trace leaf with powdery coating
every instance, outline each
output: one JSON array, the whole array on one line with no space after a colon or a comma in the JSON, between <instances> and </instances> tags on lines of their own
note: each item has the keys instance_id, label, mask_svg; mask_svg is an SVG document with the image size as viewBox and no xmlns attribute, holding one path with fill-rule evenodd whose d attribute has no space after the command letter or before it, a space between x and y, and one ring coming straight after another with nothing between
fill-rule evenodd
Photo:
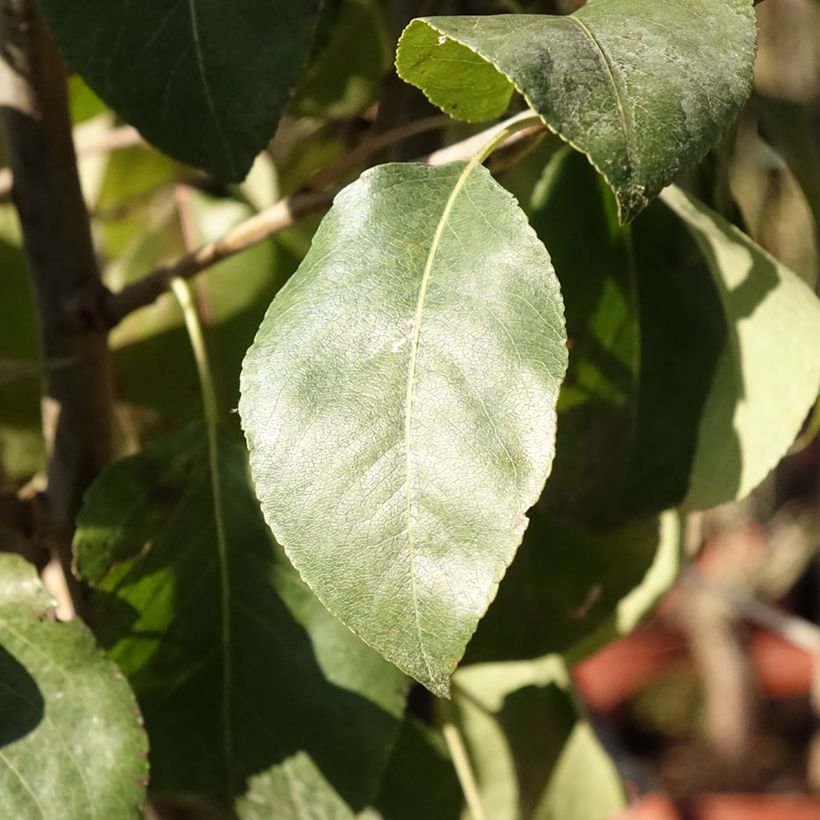
<instances>
[{"instance_id":1,"label":"leaf with powdery coating","mask_svg":"<svg viewBox=\"0 0 820 820\"><path fill-rule=\"evenodd\" d=\"M570 16L522 15L434 17L412 20L399 41L396 64L400 77L422 89L433 103L458 119L478 122L503 115L516 88L557 135L585 153L616 193L621 221L630 222L679 172L697 163L732 122L750 93L755 52L756 26L752 0L592 0Z\"/></svg>"},{"instance_id":2,"label":"leaf with powdery coating","mask_svg":"<svg viewBox=\"0 0 820 820\"><path fill-rule=\"evenodd\" d=\"M512 197L473 161L436 167L416 164L384 165L367 172L338 196L300 269L274 300L243 365L240 410L251 453L252 470L265 517L291 560L328 609L383 655L438 695L447 695L450 677L522 538L528 508L536 502L549 471L554 451L555 403L567 362L562 300L548 254Z\"/></svg>"}]
</instances>

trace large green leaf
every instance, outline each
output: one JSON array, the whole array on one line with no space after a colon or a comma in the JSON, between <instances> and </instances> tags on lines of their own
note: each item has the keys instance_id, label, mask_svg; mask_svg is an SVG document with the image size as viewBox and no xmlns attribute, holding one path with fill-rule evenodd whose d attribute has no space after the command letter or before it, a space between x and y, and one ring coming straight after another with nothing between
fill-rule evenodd
<instances>
[{"instance_id":1,"label":"large green leaf","mask_svg":"<svg viewBox=\"0 0 820 820\"><path fill-rule=\"evenodd\" d=\"M750 92L756 32L752 0L592 0L574 14L561 17L542 15L508 15L481 17L437 17L414 20L403 33L396 56L399 76L422 89L432 102L455 117L473 122L498 117L505 112L515 87L558 135L584 152L616 191L621 219L628 222L682 170L696 163L731 123Z\"/></svg>"},{"instance_id":2,"label":"large green leaf","mask_svg":"<svg viewBox=\"0 0 820 820\"><path fill-rule=\"evenodd\" d=\"M700 423L689 488L684 503L687 508L706 508L746 495L760 483L786 453L812 407L820 388L820 301L802 279L774 259L728 221L675 187L664 192L662 201L688 225L713 273L729 329Z\"/></svg>"},{"instance_id":3,"label":"large green leaf","mask_svg":"<svg viewBox=\"0 0 820 820\"><path fill-rule=\"evenodd\" d=\"M233 181L244 177L257 154L272 137L286 101L310 54L320 0L282 0L274 5L266 0L189 0L169 3L164 0L42 0L41 4L59 46L65 57L102 99L160 149L190 164L204 167L214 174Z\"/></svg>"},{"instance_id":4,"label":"large green leaf","mask_svg":"<svg viewBox=\"0 0 820 820\"><path fill-rule=\"evenodd\" d=\"M368 805L399 729L405 687L402 675L331 617L300 580L271 538L249 485L245 454L224 438L211 456L219 466L212 472L204 434L199 427L114 465L92 486L80 518L76 545L78 571L97 586L92 612L98 636L132 682L143 709L152 745L152 789L168 798L214 802L227 810L236 799L240 817L302 818L301 802L317 802L316 818L344 817Z\"/></svg>"},{"instance_id":5,"label":"large green leaf","mask_svg":"<svg viewBox=\"0 0 820 820\"><path fill-rule=\"evenodd\" d=\"M144 799L147 774L147 741L133 694L114 664L98 649L86 627L81 622L61 623L53 621L54 602L41 586L33 567L18 556L0 553L0 804L3 816L17 820L121 820L142 816L139 808Z\"/></svg>"},{"instance_id":6,"label":"large green leaf","mask_svg":"<svg viewBox=\"0 0 820 820\"><path fill-rule=\"evenodd\" d=\"M500 664L484 664L460 669L453 678L453 709L474 769L485 814L493 820L599 820L613 814L625 805L623 787L614 765L600 744L588 723L579 712L567 671L562 660L554 655L536 661Z\"/></svg>"},{"instance_id":7,"label":"large green leaf","mask_svg":"<svg viewBox=\"0 0 820 820\"><path fill-rule=\"evenodd\" d=\"M556 396L566 363L562 302L548 256L513 200L480 165L457 163L439 167L412 164L380 166L340 193L299 270L274 300L243 365L240 410L250 449L253 475L266 519L298 570L331 611L381 653L437 694L447 695L449 678L515 551L528 522L524 514L539 496L552 461Z\"/></svg>"}]
</instances>

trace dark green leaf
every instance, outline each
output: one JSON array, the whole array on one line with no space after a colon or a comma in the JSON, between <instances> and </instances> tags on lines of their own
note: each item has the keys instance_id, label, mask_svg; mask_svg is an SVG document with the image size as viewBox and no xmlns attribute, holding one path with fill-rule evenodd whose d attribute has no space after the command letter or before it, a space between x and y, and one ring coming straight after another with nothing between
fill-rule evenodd
<instances>
[{"instance_id":1,"label":"dark green leaf","mask_svg":"<svg viewBox=\"0 0 820 820\"><path fill-rule=\"evenodd\" d=\"M617 226L613 197L581 155L567 150L552 160L532 200L531 219L540 237L551 250L566 305L570 348L569 369L559 397L559 430L554 471L539 504L555 518L604 531L636 516L649 517L680 503L687 493L699 422L726 333L726 321L712 277L684 226L662 205L656 202L628 228Z\"/></svg>"},{"instance_id":2,"label":"dark green leaf","mask_svg":"<svg viewBox=\"0 0 820 820\"><path fill-rule=\"evenodd\" d=\"M675 513L668 513L658 519L643 520L611 530L597 532L550 516L538 507L531 512L531 523L516 557L501 584L498 593L467 649L464 663L531 659L550 653L560 653L576 660L613 638L630 632L674 582L680 566L680 530Z\"/></svg>"},{"instance_id":3,"label":"dark green leaf","mask_svg":"<svg viewBox=\"0 0 820 820\"><path fill-rule=\"evenodd\" d=\"M245 176L255 156L271 139L289 94L309 56L320 0L282 0L273 6L266 0L191 0L169 3L164 0L71 0L43 0L42 6L61 51L86 82L109 105L160 149L187 163L203 167L219 177L235 181Z\"/></svg>"},{"instance_id":4,"label":"dark green leaf","mask_svg":"<svg viewBox=\"0 0 820 820\"><path fill-rule=\"evenodd\" d=\"M0 553L0 804L3 816L17 820L122 820L140 817L147 776L147 741L133 694L119 670L96 647L90 633L81 622L61 623L53 621L54 602L41 586L33 567L17 556Z\"/></svg>"},{"instance_id":5,"label":"dark green leaf","mask_svg":"<svg viewBox=\"0 0 820 820\"><path fill-rule=\"evenodd\" d=\"M539 496L552 461L556 395L566 364L562 302L548 256L513 200L480 165L457 163L436 168L413 164L380 166L340 193L301 267L275 299L243 364L240 410L251 452L252 469L265 517L299 571L331 611L392 662L441 695L527 526L526 511Z\"/></svg>"},{"instance_id":6,"label":"dark green leaf","mask_svg":"<svg viewBox=\"0 0 820 820\"><path fill-rule=\"evenodd\" d=\"M114 465L93 485L80 518L76 547L79 572L97 585L92 611L98 635L133 683L144 712L152 746L152 789L171 799L213 801L227 809L235 800L241 817L302 818L301 802L316 802L316 818L346 817L372 798L399 727L405 689L403 676L331 617L299 579L271 539L249 485L244 454L224 439L216 449L217 471L211 472L204 433L198 429Z\"/></svg>"},{"instance_id":7,"label":"dark green leaf","mask_svg":"<svg viewBox=\"0 0 820 820\"><path fill-rule=\"evenodd\" d=\"M750 93L757 27L750 0L594 0L570 16L508 15L481 17L437 17L414 20L403 33L397 53L397 69L404 79L421 88L434 104L456 117L470 121L488 120L503 115L515 87L558 135L584 152L609 182L617 196L621 219L628 222L682 170L695 164L729 126Z\"/></svg>"},{"instance_id":8,"label":"dark green leaf","mask_svg":"<svg viewBox=\"0 0 820 820\"><path fill-rule=\"evenodd\" d=\"M388 766L385 772L374 807L361 814L358 820L457 820L461 820L464 800L459 782L444 740L440 731L423 725L410 718L406 718Z\"/></svg>"}]
</instances>

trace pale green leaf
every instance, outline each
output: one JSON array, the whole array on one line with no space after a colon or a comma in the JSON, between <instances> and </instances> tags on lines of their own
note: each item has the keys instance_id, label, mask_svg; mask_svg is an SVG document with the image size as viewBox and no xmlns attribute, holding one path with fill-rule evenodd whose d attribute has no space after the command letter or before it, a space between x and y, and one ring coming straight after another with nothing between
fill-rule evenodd
<instances>
[{"instance_id":1,"label":"pale green leaf","mask_svg":"<svg viewBox=\"0 0 820 820\"><path fill-rule=\"evenodd\" d=\"M557 391L566 366L562 302L548 256L510 195L480 165L456 163L439 167L412 164L379 166L342 192L322 224L301 267L273 302L243 365L240 410L249 445L253 475L266 519L300 573L332 612L381 653L434 692L445 696L449 679L528 525L525 512L538 499L552 461Z\"/></svg>"},{"instance_id":2,"label":"pale green leaf","mask_svg":"<svg viewBox=\"0 0 820 820\"><path fill-rule=\"evenodd\" d=\"M695 164L729 126L750 93L756 31L752 0L592 0L570 16L526 15L436 17L414 20L403 33L397 52L397 70L404 79L421 88L433 103L457 118L474 121L496 118L505 112L515 87L558 135L585 153L617 194L621 219L628 222L682 170Z\"/></svg>"},{"instance_id":3,"label":"pale green leaf","mask_svg":"<svg viewBox=\"0 0 820 820\"><path fill-rule=\"evenodd\" d=\"M453 678L453 710L464 739L476 777L485 814L495 820L596 820L607 817L625 806L623 787L613 764L587 722L579 712L565 665L559 657L551 656L532 662L485 664L461 668Z\"/></svg>"},{"instance_id":4,"label":"pale green leaf","mask_svg":"<svg viewBox=\"0 0 820 820\"><path fill-rule=\"evenodd\" d=\"M99 97L163 151L191 165L202 166L219 177L238 181L249 171L255 156L271 139L292 88L309 57L319 6L318 0L281 0L273 6L266 0L186 0L169 4L166 0L75 0L43 0L42 6L61 52Z\"/></svg>"},{"instance_id":5,"label":"pale green leaf","mask_svg":"<svg viewBox=\"0 0 820 820\"><path fill-rule=\"evenodd\" d=\"M729 330L701 418L688 492L683 505L691 509L707 508L746 495L759 484L787 452L815 402L820 386L820 301L802 279L772 257L726 220L677 188L669 188L663 195L663 202L687 224L711 268L718 289Z\"/></svg>"},{"instance_id":6,"label":"pale green leaf","mask_svg":"<svg viewBox=\"0 0 820 820\"><path fill-rule=\"evenodd\" d=\"M34 568L18 556L0 553L0 804L3 816L17 820L122 820L140 817L148 771L147 740L133 693L115 665L96 647L90 632L81 622L59 623L53 620L54 603L40 584Z\"/></svg>"},{"instance_id":7,"label":"pale green leaf","mask_svg":"<svg viewBox=\"0 0 820 820\"><path fill-rule=\"evenodd\" d=\"M346 818L373 798L399 728L405 689L404 677L331 617L301 581L272 540L248 482L246 455L223 437L216 448L216 472L211 470L204 432L199 427L112 466L92 486L80 518L76 544L78 571L96 585L92 611L98 636L132 682L143 709L152 745L152 789L170 800L214 804L229 811L234 803L242 818L275 817L279 820ZM315 805L315 814L304 814L304 803Z\"/></svg>"}]
</instances>

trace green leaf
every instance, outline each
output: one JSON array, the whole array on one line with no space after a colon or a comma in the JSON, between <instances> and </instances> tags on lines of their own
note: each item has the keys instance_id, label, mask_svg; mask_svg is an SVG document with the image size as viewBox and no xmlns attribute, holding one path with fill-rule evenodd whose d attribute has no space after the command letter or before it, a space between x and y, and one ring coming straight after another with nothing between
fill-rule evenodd
<instances>
[{"instance_id":1,"label":"green leaf","mask_svg":"<svg viewBox=\"0 0 820 820\"><path fill-rule=\"evenodd\" d=\"M399 76L422 89L432 102L454 117L470 121L488 120L503 115L515 87L558 135L585 153L610 184L617 197L621 220L630 221L682 170L694 165L719 138L734 119L751 90L756 30L752 0L593 0L570 16L522 15L423 18L412 21L401 37L396 55Z\"/></svg>"},{"instance_id":2,"label":"green leaf","mask_svg":"<svg viewBox=\"0 0 820 820\"><path fill-rule=\"evenodd\" d=\"M436 694L447 695L449 678L513 555L528 523L524 513L538 498L552 462L556 393L566 366L562 302L549 258L512 198L481 165L456 163L436 168L417 164L385 165L367 172L339 195L299 270L274 300L243 365L240 410L250 449L253 475L266 519L300 573L331 611L373 647Z\"/></svg>"},{"instance_id":3,"label":"green leaf","mask_svg":"<svg viewBox=\"0 0 820 820\"><path fill-rule=\"evenodd\" d=\"M687 224L710 267L719 292L729 330L701 418L688 492L683 505L690 509L707 508L748 494L766 477L792 444L814 403L820 388L820 302L803 280L772 257L726 220L675 187L663 192L663 202Z\"/></svg>"},{"instance_id":4,"label":"green leaf","mask_svg":"<svg viewBox=\"0 0 820 820\"><path fill-rule=\"evenodd\" d=\"M228 4L214 0L191 0L169 3L164 0L72 0L45 0L41 3L61 52L99 97L164 152L230 181L244 178L256 155L271 139L291 91L310 54L319 5L318 0L283 0L272 7L267 0L236 0Z\"/></svg>"},{"instance_id":5,"label":"green leaf","mask_svg":"<svg viewBox=\"0 0 820 820\"><path fill-rule=\"evenodd\" d=\"M204 433L198 426L184 434L111 466L92 487L80 517L76 546L78 571L97 586L92 605L97 634L132 683L141 704L152 743L152 789L169 799L214 803L229 811L235 800L240 817L302 818L301 801L322 801L317 817L343 817L372 799L399 728L405 689L403 676L331 617L303 584L270 537L249 484L245 453L223 438L216 449L217 470L212 472Z\"/></svg>"},{"instance_id":6,"label":"green leaf","mask_svg":"<svg viewBox=\"0 0 820 820\"><path fill-rule=\"evenodd\" d=\"M539 505L531 513L531 523L517 555L467 649L464 662L469 664L514 660L528 660L552 653L561 653L575 662L615 637L630 633L674 582L680 567L680 527L675 512L599 532L543 512Z\"/></svg>"},{"instance_id":7,"label":"green leaf","mask_svg":"<svg viewBox=\"0 0 820 820\"><path fill-rule=\"evenodd\" d=\"M41 586L33 567L18 556L0 553L0 803L4 817L36 820L116 820L140 817L147 776L147 741L133 694L119 670L98 650L88 629L80 622L60 623L53 620L54 602Z\"/></svg>"},{"instance_id":8,"label":"green leaf","mask_svg":"<svg viewBox=\"0 0 820 820\"><path fill-rule=\"evenodd\" d=\"M461 668L453 678L453 709L473 766L486 816L495 820L595 820L612 815L625 805L623 787L614 766L589 725L579 712L566 668L561 658L550 656L537 661L501 664L485 664Z\"/></svg>"}]
</instances>

